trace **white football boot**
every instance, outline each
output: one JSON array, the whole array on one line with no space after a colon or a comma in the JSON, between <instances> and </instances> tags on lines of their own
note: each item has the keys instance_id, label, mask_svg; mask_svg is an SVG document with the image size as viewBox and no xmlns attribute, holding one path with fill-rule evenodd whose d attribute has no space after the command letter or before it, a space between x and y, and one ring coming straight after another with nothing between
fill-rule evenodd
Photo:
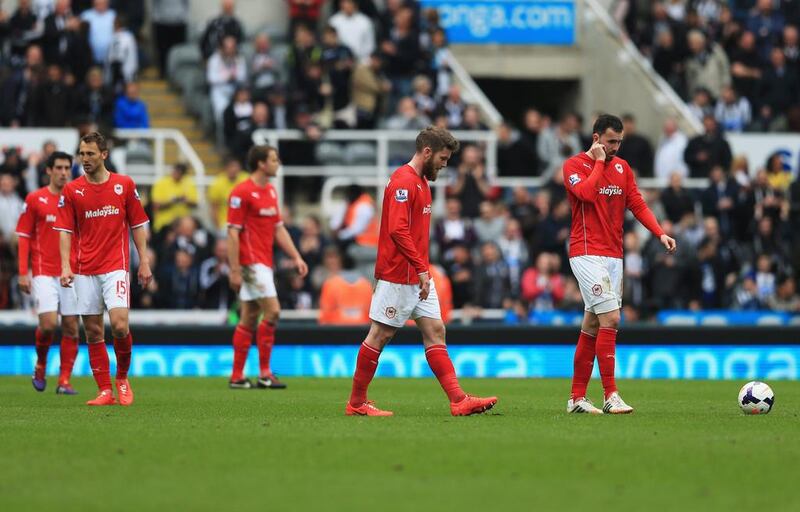
<instances>
[{"instance_id":1,"label":"white football boot","mask_svg":"<svg viewBox=\"0 0 800 512\"><path fill-rule=\"evenodd\" d=\"M592 402L585 397L574 399L570 399L567 404L567 413L578 413L599 414L603 414L603 411L594 406Z\"/></svg>"},{"instance_id":2,"label":"white football boot","mask_svg":"<svg viewBox=\"0 0 800 512\"><path fill-rule=\"evenodd\" d=\"M610 414L628 414L634 412L633 408L624 402L624 401L617 392L613 392L604 402L603 412Z\"/></svg>"}]
</instances>

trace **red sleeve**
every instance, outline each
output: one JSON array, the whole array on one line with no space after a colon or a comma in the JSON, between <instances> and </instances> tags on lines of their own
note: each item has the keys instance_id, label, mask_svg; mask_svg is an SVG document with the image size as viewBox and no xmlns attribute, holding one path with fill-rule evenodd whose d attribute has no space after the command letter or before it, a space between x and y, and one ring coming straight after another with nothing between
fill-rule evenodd
<instances>
[{"instance_id":1,"label":"red sleeve","mask_svg":"<svg viewBox=\"0 0 800 512\"><path fill-rule=\"evenodd\" d=\"M73 233L75 228L75 213L69 189L65 188L59 199L58 206L58 214L54 229L71 233Z\"/></svg>"},{"instance_id":2,"label":"red sleeve","mask_svg":"<svg viewBox=\"0 0 800 512\"><path fill-rule=\"evenodd\" d=\"M18 244L18 275L22 276L27 275L29 267L30 241L28 237L23 235L19 237Z\"/></svg>"},{"instance_id":3,"label":"red sleeve","mask_svg":"<svg viewBox=\"0 0 800 512\"><path fill-rule=\"evenodd\" d=\"M597 183L602 175L605 164L602 160L596 160L593 168L590 174L583 172L583 164L577 159L568 159L564 166L564 179L565 187L575 195L580 201L589 202L594 202L598 196L598 187Z\"/></svg>"},{"instance_id":4,"label":"red sleeve","mask_svg":"<svg viewBox=\"0 0 800 512\"><path fill-rule=\"evenodd\" d=\"M32 237L35 229L35 203L33 200L32 194L28 194L24 204L22 213L19 217L15 231L18 236L28 238Z\"/></svg>"},{"instance_id":5,"label":"red sleeve","mask_svg":"<svg viewBox=\"0 0 800 512\"><path fill-rule=\"evenodd\" d=\"M229 206L227 216L227 222L228 226L235 227L241 229L244 223L244 210L246 206L244 203L244 199L238 187L233 189L229 197Z\"/></svg>"},{"instance_id":6,"label":"red sleeve","mask_svg":"<svg viewBox=\"0 0 800 512\"><path fill-rule=\"evenodd\" d=\"M127 220L132 230L148 223L149 219L146 214L140 200L139 194L135 187L135 183L131 180L128 186L128 193L126 199L126 206Z\"/></svg>"},{"instance_id":7,"label":"red sleeve","mask_svg":"<svg viewBox=\"0 0 800 512\"><path fill-rule=\"evenodd\" d=\"M639 222L649 230L654 236L659 237L665 233L659 224L655 216L646 203L641 194L638 188L633 172L626 163L627 180L628 188L626 196L626 207L632 212Z\"/></svg>"},{"instance_id":8,"label":"red sleeve","mask_svg":"<svg viewBox=\"0 0 800 512\"><path fill-rule=\"evenodd\" d=\"M395 243L399 252L405 257L414 268L417 274L428 272L428 264L422 258L417 250L411 234L409 221L410 215L410 205L412 201L412 194L416 194L416 187L412 184L397 183L391 182L384 193L391 195L388 204L388 211L382 212L389 219L388 230L390 236Z\"/></svg>"},{"instance_id":9,"label":"red sleeve","mask_svg":"<svg viewBox=\"0 0 800 512\"><path fill-rule=\"evenodd\" d=\"M279 226L283 224L283 220L282 220L280 204L277 197L277 192L273 185L272 192L274 194L276 205L275 203L276 213L277 211L276 216L275 227Z\"/></svg>"}]
</instances>

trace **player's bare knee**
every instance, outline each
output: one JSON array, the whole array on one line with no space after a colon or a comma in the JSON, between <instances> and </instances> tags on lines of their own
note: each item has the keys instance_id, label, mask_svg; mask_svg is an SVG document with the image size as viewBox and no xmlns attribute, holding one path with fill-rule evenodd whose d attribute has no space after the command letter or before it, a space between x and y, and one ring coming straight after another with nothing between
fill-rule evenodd
<instances>
[{"instance_id":1,"label":"player's bare knee","mask_svg":"<svg viewBox=\"0 0 800 512\"><path fill-rule=\"evenodd\" d=\"M270 324L275 325L277 324L280 316L279 312L275 311L277 312L268 312L264 314L263 320Z\"/></svg>"},{"instance_id":2,"label":"player's bare knee","mask_svg":"<svg viewBox=\"0 0 800 512\"><path fill-rule=\"evenodd\" d=\"M614 329L618 329L619 325L621 319L619 309L611 312L604 314L600 316L599 321L600 327Z\"/></svg>"},{"instance_id":3,"label":"player's bare knee","mask_svg":"<svg viewBox=\"0 0 800 512\"><path fill-rule=\"evenodd\" d=\"M68 337L77 338L79 334L79 325L76 317L63 317L61 326L62 330L62 335Z\"/></svg>"}]
</instances>

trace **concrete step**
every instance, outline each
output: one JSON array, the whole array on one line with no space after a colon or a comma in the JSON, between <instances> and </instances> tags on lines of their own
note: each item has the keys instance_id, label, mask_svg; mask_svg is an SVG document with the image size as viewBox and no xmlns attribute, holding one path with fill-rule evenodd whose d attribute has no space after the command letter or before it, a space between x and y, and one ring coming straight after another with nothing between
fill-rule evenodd
<instances>
[{"instance_id":1,"label":"concrete step","mask_svg":"<svg viewBox=\"0 0 800 512\"><path fill-rule=\"evenodd\" d=\"M190 117L168 116L160 116L156 117L151 117L151 127L156 128L166 128L183 130L197 127L196 126L196 121Z\"/></svg>"},{"instance_id":2,"label":"concrete step","mask_svg":"<svg viewBox=\"0 0 800 512\"><path fill-rule=\"evenodd\" d=\"M143 95L149 93L161 93L165 92L170 91L169 86L167 82L162 80L143 80L139 82L139 88Z\"/></svg>"}]
</instances>

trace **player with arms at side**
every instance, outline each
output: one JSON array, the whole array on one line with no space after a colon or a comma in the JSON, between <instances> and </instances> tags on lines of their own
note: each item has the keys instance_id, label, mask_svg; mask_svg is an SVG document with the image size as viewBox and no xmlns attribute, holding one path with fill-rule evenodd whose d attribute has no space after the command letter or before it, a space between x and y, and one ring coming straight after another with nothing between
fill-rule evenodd
<instances>
[{"instance_id":1,"label":"player with arms at side","mask_svg":"<svg viewBox=\"0 0 800 512\"><path fill-rule=\"evenodd\" d=\"M74 285L78 303L78 313L82 316L87 338L90 366L99 389L98 396L86 405L115 405L116 401L111 387L109 358L104 337L104 308L108 310L117 362L117 370L115 382L120 405L129 406L135 398L127 376L131 360L132 338L129 328L130 289L129 282L129 227L139 256L138 281L145 288L152 277L147 255L147 224L149 220L140 202L133 180L129 177L111 173L106 169L104 162L108 155L106 140L100 133L92 132L81 138L78 154L85 174L65 186L59 204L59 214L55 229L60 230L61 274L61 285L67 288ZM68 257L73 243L76 247L77 257L74 270Z\"/></svg>"},{"instance_id":2,"label":"player with arms at side","mask_svg":"<svg viewBox=\"0 0 800 512\"><path fill-rule=\"evenodd\" d=\"M61 366L56 394L73 395L77 393L70 384L70 378L78 350L79 326L77 312L77 300L73 289L60 287L61 265L59 247L59 233L52 228L57 220L59 198L63 189L71 178L72 158L68 153L56 151L49 156L46 165L46 172L50 179L48 185L28 194L23 212L18 221L16 232L19 238L19 252L18 256L19 286L24 293L33 295L40 323L35 332L35 341L37 360L32 380L33 387L40 392L45 390L47 355L53 340L59 313L61 317L62 337L60 343L60 354ZM28 276L30 259L33 279ZM75 255L74 249L70 256L74 265Z\"/></svg>"},{"instance_id":3,"label":"player with arms at side","mask_svg":"<svg viewBox=\"0 0 800 512\"><path fill-rule=\"evenodd\" d=\"M624 414L633 412L633 408L626 404L619 395L615 381L615 350L622 298L623 254L623 223L626 208L658 239L670 254L676 250L675 240L666 235L639 192L633 172L626 161L615 156L623 140L623 126L621 120L614 116L605 114L598 117L593 127L592 146L587 152L576 155L566 161L563 170L565 185L572 208L572 224L569 247L570 266L579 283L585 306L585 313L575 354L571 397L566 408L569 413ZM586 397L586 391L593 369L595 356L597 357L604 393L604 406L602 411L594 406Z\"/></svg>"},{"instance_id":4,"label":"player with arms at side","mask_svg":"<svg viewBox=\"0 0 800 512\"><path fill-rule=\"evenodd\" d=\"M294 244L288 231L282 222L277 194L269 180L276 176L281 163L276 147L256 145L248 152L247 161L251 174L249 179L237 185L230 193L228 215L228 246L230 271L229 280L231 288L239 293L241 304L241 317L233 335L234 361L229 387L233 389L249 389L253 387L252 381L244 377L244 368L255 331L259 355L259 376L255 385L259 388L282 389L287 386L275 377L271 370L270 359L275 340L275 330L280 311L273 275L273 246L276 242L292 261L302 278L308 273L308 268ZM260 314L264 318L258 323Z\"/></svg>"},{"instance_id":5,"label":"player with arms at side","mask_svg":"<svg viewBox=\"0 0 800 512\"><path fill-rule=\"evenodd\" d=\"M419 133L416 139L416 152L410 162L394 171L384 193L375 276L377 282L372 298L370 309L371 327L358 353L351 395L345 409L346 415L376 416L392 416L392 412L379 409L367 397L367 389L375 373L381 352L409 318L414 320L422 334L427 362L449 399L451 414L457 416L481 413L492 408L498 402L496 397L481 398L466 394L460 386L445 343L445 329L434 282L430 279L429 247L432 198L428 181L435 181L440 170L445 167L452 154L458 150L460 144L447 130L429 127Z\"/></svg>"}]
</instances>

